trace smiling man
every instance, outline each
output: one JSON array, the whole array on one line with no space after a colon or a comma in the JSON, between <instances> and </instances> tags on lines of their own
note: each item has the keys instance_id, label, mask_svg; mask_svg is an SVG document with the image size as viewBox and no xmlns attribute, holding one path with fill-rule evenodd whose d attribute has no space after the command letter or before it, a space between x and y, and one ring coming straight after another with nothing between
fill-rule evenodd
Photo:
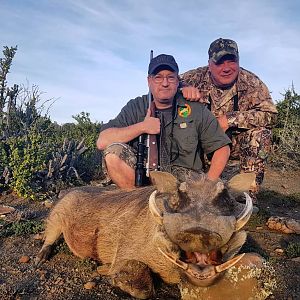
<instances>
[{"instance_id":1,"label":"smiling man","mask_svg":"<svg viewBox=\"0 0 300 300\"><path fill-rule=\"evenodd\" d=\"M189 102L184 98L179 89L178 65L172 55L161 54L151 60L148 69L148 84L152 97L151 107L148 109L148 99L147 95L130 100L116 118L103 125L96 145L100 150L104 150L104 160L108 175L120 188L132 188L135 184L135 172L138 137L143 134L149 134L154 136L154 142L157 146L157 152L150 151L152 155L158 158L150 167L154 170L169 172L178 177L183 176L192 170L198 172L203 172L202 158L204 153L212 155L211 165L207 173L208 180L217 180L224 168L229 156L229 147L230 141L211 112L203 104L196 102Z\"/></svg>"},{"instance_id":2,"label":"smiling man","mask_svg":"<svg viewBox=\"0 0 300 300\"><path fill-rule=\"evenodd\" d=\"M184 85L190 85L199 89L201 95L200 102L204 102L217 118L220 125L227 134L232 139L232 146L230 160L230 164L235 165L234 161L238 161L237 167L230 170L238 168L237 172L255 173L255 183L250 191L253 201L257 201L256 197L259 187L263 180L266 161L271 145L271 129L274 125L277 112L276 108L272 101L269 91L265 84L254 74L240 67L239 62L239 55L238 46L234 40L220 38L211 43L208 52L209 57L208 66L198 68L182 74L182 78ZM187 98L193 98L192 94L187 96Z\"/></svg>"}]
</instances>

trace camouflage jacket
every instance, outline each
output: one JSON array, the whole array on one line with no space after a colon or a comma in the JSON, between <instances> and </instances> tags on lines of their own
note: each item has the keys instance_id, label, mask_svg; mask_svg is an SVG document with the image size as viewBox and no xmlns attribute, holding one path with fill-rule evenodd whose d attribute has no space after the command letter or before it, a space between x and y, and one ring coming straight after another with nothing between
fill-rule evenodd
<instances>
[{"instance_id":1,"label":"camouflage jacket","mask_svg":"<svg viewBox=\"0 0 300 300\"><path fill-rule=\"evenodd\" d=\"M240 68L239 74L236 82L231 88L223 89L216 87L212 81L208 67L207 66L191 70L181 75L182 80L184 85L191 85L198 88L202 93L204 102L210 102L211 109L216 117L225 114L227 115L229 127L233 128L250 129L260 127L272 128L276 120L277 111L275 106L272 101L268 88L256 75L242 68ZM234 109L234 96L237 100L238 109Z\"/></svg>"}]
</instances>

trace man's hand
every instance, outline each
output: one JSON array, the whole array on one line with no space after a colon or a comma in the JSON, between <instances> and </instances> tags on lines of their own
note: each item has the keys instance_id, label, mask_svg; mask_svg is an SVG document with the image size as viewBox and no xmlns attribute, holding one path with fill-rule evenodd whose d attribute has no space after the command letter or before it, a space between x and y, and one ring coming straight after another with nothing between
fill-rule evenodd
<instances>
[{"instance_id":1,"label":"man's hand","mask_svg":"<svg viewBox=\"0 0 300 300\"><path fill-rule=\"evenodd\" d=\"M207 102L202 99L202 95L200 91L196 88L191 86L189 86L181 88L182 93L185 99L192 101L196 101L200 102L205 103Z\"/></svg>"},{"instance_id":2,"label":"man's hand","mask_svg":"<svg viewBox=\"0 0 300 300\"><path fill-rule=\"evenodd\" d=\"M207 177L208 179L213 181L218 179L222 173L225 167L230 155L230 149L228 145L227 145L220 148L215 151L212 158L210 167L207 173Z\"/></svg>"},{"instance_id":3,"label":"man's hand","mask_svg":"<svg viewBox=\"0 0 300 300\"><path fill-rule=\"evenodd\" d=\"M217 119L221 128L224 130L225 133L226 131L229 127L228 120L226 116L227 115L222 115L218 117L217 118Z\"/></svg>"},{"instance_id":4,"label":"man's hand","mask_svg":"<svg viewBox=\"0 0 300 300\"><path fill-rule=\"evenodd\" d=\"M151 111L149 108L144 120L138 123L133 124L126 127L119 127L121 128L114 127L108 128L100 132L97 142L97 146L99 150L103 150L109 145L116 142L127 143L140 135L145 133L148 134L156 134L160 133L160 120L157 118L151 117Z\"/></svg>"},{"instance_id":5,"label":"man's hand","mask_svg":"<svg viewBox=\"0 0 300 300\"><path fill-rule=\"evenodd\" d=\"M144 132L148 134L159 134L160 132L160 122L159 118L151 117L151 110L149 109L148 108L147 113L143 122Z\"/></svg>"}]
</instances>

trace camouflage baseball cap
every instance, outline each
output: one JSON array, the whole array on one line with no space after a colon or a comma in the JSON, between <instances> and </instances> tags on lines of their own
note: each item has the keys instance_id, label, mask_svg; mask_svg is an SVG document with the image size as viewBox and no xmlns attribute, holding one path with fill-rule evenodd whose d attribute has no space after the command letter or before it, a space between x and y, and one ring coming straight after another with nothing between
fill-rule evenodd
<instances>
[{"instance_id":1,"label":"camouflage baseball cap","mask_svg":"<svg viewBox=\"0 0 300 300\"><path fill-rule=\"evenodd\" d=\"M211 43L208 51L209 59L210 59L215 63L216 63L225 55L229 54L234 55L238 60L239 56L238 47L236 42L232 40L228 39L219 38Z\"/></svg>"}]
</instances>

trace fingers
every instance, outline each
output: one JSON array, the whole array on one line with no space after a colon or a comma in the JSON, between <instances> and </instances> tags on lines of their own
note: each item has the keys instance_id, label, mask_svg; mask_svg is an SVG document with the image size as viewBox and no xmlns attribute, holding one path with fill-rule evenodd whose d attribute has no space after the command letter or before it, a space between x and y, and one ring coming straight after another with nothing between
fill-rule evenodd
<instances>
[{"instance_id":1,"label":"fingers","mask_svg":"<svg viewBox=\"0 0 300 300\"><path fill-rule=\"evenodd\" d=\"M144 126L144 133L149 134L159 134L160 132L160 122L159 118L152 117L151 115L151 111L152 110L148 109L144 120L143 122Z\"/></svg>"},{"instance_id":2,"label":"fingers","mask_svg":"<svg viewBox=\"0 0 300 300\"><path fill-rule=\"evenodd\" d=\"M203 99L200 97L202 96L199 90L197 89L193 89L195 90L192 90L191 100L198 101L203 102Z\"/></svg>"},{"instance_id":3,"label":"fingers","mask_svg":"<svg viewBox=\"0 0 300 300\"><path fill-rule=\"evenodd\" d=\"M193 101L206 102L204 101L206 100L202 99L202 95L200 91L197 88L190 86L186 87L181 88L182 93L185 99L186 98L188 100Z\"/></svg>"},{"instance_id":4,"label":"fingers","mask_svg":"<svg viewBox=\"0 0 300 300\"><path fill-rule=\"evenodd\" d=\"M160 120L157 118L151 118L151 123L149 123L148 132L150 134L159 134L160 132Z\"/></svg>"}]
</instances>

